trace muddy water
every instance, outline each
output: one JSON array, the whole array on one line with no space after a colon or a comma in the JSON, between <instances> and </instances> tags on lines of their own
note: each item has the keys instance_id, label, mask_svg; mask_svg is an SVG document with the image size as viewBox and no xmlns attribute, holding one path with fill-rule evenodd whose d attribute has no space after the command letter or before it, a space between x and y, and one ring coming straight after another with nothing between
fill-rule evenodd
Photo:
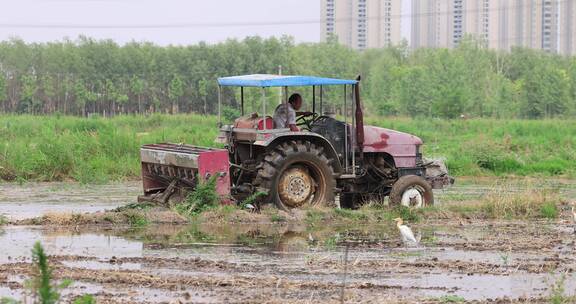
<instances>
[{"instance_id":1,"label":"muddy water","mask_svg":"<svg viewBox=\"0 0 576 304\"><path fill-rule=\"evenodd\" d=\"M236 297L239 302L257 297L253 284L269 284L262 287L267 295L281 302L319 297L318 288L337 295L343 281L345 264L347 269L347 296L352 302L390 297L409 299L439 298L448 295L460 296L468 300L483 300L499 298L542 297L550 294L550 286L560 279L560 274L567 273L564 284L568 295L576 289L576 278L571 272L576 266L576 261L573 256L574 242L560 240L564 233L559 233L547 223L522 224L498 223L490 226L475 225L468 228L435 226L414 227L417 233L422 233L423 245L417 248L406 248L398 240L397 232L386 225L359 227L312 227L275 225L189 226L156 226L143 229L117 229L85 228L77 231L46 229L30 227L5 227L0 236L0 244L4 244L0 258L0 264L11 265L29 261L30 249L35 241L41 240L56 267L71 275L78 270L90 271L75 278L76 284L71 287L67 294L94 293L129 302L161 302L184 296L192 296L207 302L227 302ZM0 296L17 296L18 288L11 289L6 286L23 281L15 273L0 285ZM97 277L106 276L111 272L127 276L115 284ZM501 249L500 239L494 236L509 234L512 239ZM151 278L143 284L138 281L130 282L132 277L145 275ZM467 250L463 244L475 244L481 241L487 245ZM535 243L540 244L541 249L521 249ZM174 284L163 285L161 280L177 280ZM349 252L347 262L343 261L346 246ZM558 242L551 244L546 241L551 238L559 238ZM524 233L531 236L521 238Z\"/></svg>"},{"instance_id":2,"label":"muddy water","mask_svg":"<svg viewBox=\"0 0 576 304\"><path fill-rule=\"evenodd\" d=\"M339 302L343 281L346 276L345 298L347 302L377 302L439 300L446 295L462 297L467 300L513 299L526 298L546 299L551 293L551 286L562 280L567 295L572 295L576 289L576 262L574 237L570 222L561 220L557 222L515 222L423 223L412 227L422 238L422 246L415 248L404 247L394 226L389 223L361 227L290 225L283 224L267 225L234 224L176 226L172 225L154 226L138 229L122 227L75 227L59 228L12 226L0 227L0 296L21 297L24 281L29 274L30 251L35 241L41 241L48 253L57 278L73 278L74 284L63 293L67 301L80 294L95 294L101 303L161 303L180 298L209 303L232 302ZM138 182L108 186L82 186L66 184L0 185L0 212L12 218L23 218L41 215L48 212L89 212L110 209L134 201L139 191ZM472 200L494 188L492 183L470 182L461 184L447 191L437 193L440 201L460 196L463 202ZM567 197L573 196L573 181L559 181L545 186L560 191Z\"/></svg>"},{"instance_id":3,"label":"muddy water","mask_svg":"<svg viewBox=\"0 0 576 304\"><path fill-rule=\"evenodd\" d=\"M48 213L76 213L93 212L113 209L127 203L134 203L141 190L141 182L124 182L105 185L81 185L73 183L30 183L22 185L10 183L0 183L0 215L4 215L13 220L36 217ZM460 178L454 186L444 190L435 191L436 203L458 200L464 202L474 200L494 190L503 188L507 191L523 191L531 187L535 187L559 192L568 200L576 200L576 180L563 180L555 179L526 181L526 179L510 180L512 179L501 180L489 178ZM508 185L503 187L502 183Z\"/></svg>"},{"instance_id":4,"label":"muddy water","mask_svg":"<svg viewBox=\"0 0 576 304\"><path fill-rule=\"evenodd\" d=\"M130 202L135 202L137 196L141 191L141 182L125 182L116 184L102 185L83 185L72 183L31 183L20 185L12 183L0 183L0 215L4 215L13 220L36 217L48 213L78 213L102 211L115 208Z\"/></svg>"}]
</instances>

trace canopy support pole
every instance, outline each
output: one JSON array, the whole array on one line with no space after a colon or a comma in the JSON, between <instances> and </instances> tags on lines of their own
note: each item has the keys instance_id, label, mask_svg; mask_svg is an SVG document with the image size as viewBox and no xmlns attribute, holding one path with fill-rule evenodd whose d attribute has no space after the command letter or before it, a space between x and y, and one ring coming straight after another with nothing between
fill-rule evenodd
<instances>
[{"instance_id":1,"label":"canopy support pole","mask_svg":"<svg viewBox=\"0 0 576 304\"><path fill-rule=\"evenodd\" d=\"M323 111L323 87L324 86L320 85L320 112L322 115Z\"/></svg>"},{"instance_id":2,"label":"canopy support pole","mask_svg":"<svg viewBox=\"0 0 576 304\"><path fill-rule=\"evenodd\" d=\"M219 84L218 89L218 126L219 128L222 127L221 110L221 105L222 101L221 98L222 93L221 92L222 87Z\"/></svg>"},{"instance_id":3,"label":"canopy support pole","mask_svg":"<svg viewBox=\"0 0 576 304\"><path fill-rule=\"evenodd\" d=\"M312 87L312 103L313 101L312 108L312 112L315 113L316 105L316 87L314 84Z\"/></svg>"},{"instance_id":4,"label":"canopy support pole","mask_svg":"<svg viewBox=\"0 0 576 304\"><path fill-rule=\"evenodd\" d=\"M264 120L263 123L263 130L265 130L267 129L266 122L266 91L265 87L262 87L262 97L263 115Z\"/></svg>"},{"instance_id":5,"label":"canopy support pole","mask_svg":"<svg viewBox=\"0 0 576 304\"><path fill-rule=\"evenodd\" d=\"M347 96L346 85L344 85L344 111L343 115L344 115L345 135L344 137L345 145L344 164L345 172L348 173L349 161L349 155L348 157L349 151L348 129L347 116Z\"/></svg>"},{"instance_id":6,"label":"canopy support pole","mask_svg":"<svg viewBox=\"0 0 576 304\"><path fill-rule=\"evenodd\" d=\"M244 88L243 85L240 89L240 94L241 96L240 95L241 103L241 116L244 116Z\"/></svg>"},{"instance_id":7,"label":"canopy support pole","mask_svg":"<svg viewBox=\"0 0 576 304\"><path fill-rule=\"evenodd\" d=\"M357 94L353 94L352 99L352 123L353 132L351 132L352 140L352 174L355 175L355 157L357 145L357 130L356 121L357 117L353 114L356 113L357 107L358 96L355 95ZM358 87L357 89L358 84L352 86L353 92L357 92Z\"/></svg>"}]
</instances>

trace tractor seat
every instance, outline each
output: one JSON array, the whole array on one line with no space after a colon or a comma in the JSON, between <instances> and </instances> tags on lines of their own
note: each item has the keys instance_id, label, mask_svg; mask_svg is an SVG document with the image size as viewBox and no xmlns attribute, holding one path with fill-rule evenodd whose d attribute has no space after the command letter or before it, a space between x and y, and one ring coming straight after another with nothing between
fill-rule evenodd
<instances>
[{"instance_id":1,"label":"tractor seat","mask_svg":"<svg viewBox=\"0 0 576 304\"><path fill-rule=\"evenodd\" d=\"M270 116L263 117L259 117L257 113L252 113L252 114L241 117L235 120L234 124L234 128L252 129L263 130L265 125L267 130L274 129L274 122L272 117Z\"/></svg>"}]
</instances>

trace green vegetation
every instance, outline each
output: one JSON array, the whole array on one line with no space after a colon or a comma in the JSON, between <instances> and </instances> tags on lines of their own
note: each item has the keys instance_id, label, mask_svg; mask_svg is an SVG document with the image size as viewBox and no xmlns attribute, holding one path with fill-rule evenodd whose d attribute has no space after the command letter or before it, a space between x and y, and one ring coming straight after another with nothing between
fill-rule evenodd
<instances>
[{"instance_id":1,"label":"green vegetation","mask_svg":"<svg viewBox=\"0 0 576 304\"><path fill-rule=\"evenodd\" d=\"M557 192L534 189L528 189L523 192L515 192L505 187L501 187L490 194L486 195L484 199L476 206L481 210L490 218L501 219L524 218L556 218L559 214L556 206L561 200Z\"/></svg>"},{"instance_id":2,"label":"green vegetation","mask_svg":"<svg viewBox=\"0 0 576 304\"><path fill-rule=\"evenodd\" d=\"M217 133L215 117L203 117L198 115L184 116L120 116L110 119L96 117L84 118L57 116L38 117L5 115L0 117L0 178L7 180L33 180L48 181L72 179L85 183L102 182L140 176L139 148L143 143L172 142L183 142L206 146L212 145Z\"/></svg>"},{"instance_id":3,"label":"green vegetation","mask_svg":"<svg viewBox=\"0 0 576 304\"><path fill-rule=\"evenodd\" d=\"M40 242L36 242L33 247L32 252L32 262L33 266L32 273L32 278L26 281L25 284L30 295L30 299L22 302L11 298L0 298L0 303L5 304L33 303L36 304L52 304L61 303L60 298L61 297L60 292L72 284L71 280L65 279L58 283L54 282L52 269L49 265L48 258ZM72 302L75 304L92 304L97 303L92 295L84 295L77 298Z\"/></svg>"},{"instance_id":4,"label":"green vegetation","mask_svg":"<svg viewBox=\"0 0 576 304\"><path fill-rule=\"evenodd\" d=\"M542 218L554 219L557 218L559 213L558 208L555 203L549 202L543 204L540 209L540 214Z\"/></svg>"},{"instance_id":5,"label":"green vegetation","mask_svg":"<svg viewBox=\"0 0 576 304\"><path fill-rule=\"evenodd\" d=\"M36 242L32 251L32 261L35 267L36 274L34 278L31 282L31 287L34 291L34 297L38 299L41 304L50 304L55 303L60 299L59 289L65 288L71 284L71 281L65 279L59 286L53 286L52 279L52 271L49 266L47 257L40 242Z\"/></svg>"},{"instance_id":6,"label":"green vegetation","mask_svg":"<svg viewBox=\"0 0 576 304\"><path fill-rule=\"evenodd\" d=\"M128 223L133 227L143 227L148 225L149 221L146 216L142 211L134 210L125 210L127 211L123 211L123 213L126 218Z\"/></svg>"},{"instance_id":7,"label":"green vegetation","mask_svg":"<svg viewBox=\"0 0 576 304\"><path fill-rule=\"evenodd\" d=\"M322 244L324 248L329 249L334 249L342 239L339 233L337 233L324 239L323 244Z\"/></svg>"},{"instance_id":8,"label":"green vegetation","mask_svg":"<svg viewBox=\"0 0 576 304\"><path fill-rule=\"evenodd\" d=\"M160 47L149 43L134 42L121 46L110 40L99 41L84 37L74 41L27 44L18 39L0 42L0 111L33 114L46 113L115 115L121 113L182 112L215 113L217 96L216 78L224 76L259 73L277 73L278 66L282 66L284 74L307 74L332 77L352 78L359 74L363 76L364 99L371 110L381 115L454 118L464 115L473 117L528 118L573 117L576 111L576 60L572 57L564 57L530 49L514 48L510 53L487 49L484 42L470 37L463 40L456 49L409 49L406 45L358 52L340 45L334 41L314 44L295 44L293 39L287 37L266 39L255 37L209 45L202 43L196 45ZM234 113L238 99L233 90L224 88L224 117ZM325 105L336 111L338 89L326 88ZM247 89L246 98L253 99L260 95ZM272 91L268 102L277 100Z\"/></svg>"},{"instance_id":9,"label":"green vegetation","mask_svg":"<svg viewBox=\"0 0 576 304\"><path fill-rule=\"evenodd\" d=\"M458 120L383 118L368 118L364 123L390 128L417 135L422 138L425 144L423 151L425 157L444 157L452 174L473 176L490 175L568 175L574 176L576 172L576 139L572 134L576 134L576 123L572 120L507 120L485 119Z\"/></svg>"},{"instance_id":10,"label":"green vegetation","mask_svg":"<svg viewBox=\"0 0 576 304\"><path fill-rule=\"evenodd\" d=\"M279 223L286 222L286 218L284 216L276 214L271 214L270 217L270 221L274 223Z\"/></svg>"},{"instance_id":11,"label":"green vegetation","mask_svg":"<svg viewBox=\"0 0 576 304\"><path fill-rule=\"evenodd\" d=\"M36 180L41 181L74 180L85 183L105 182L111 180L131 179L140 177L139 147L146 143L169 142L182 142L203 146L213 146L218 131L216 125L217 121L214 116L182 115L118 116L109 119L100 117L83 118L66 116L45 116L41 118L27 115L0 115L0 179L15 181ZM492 119L450 120L368 117L365 123L399 130L417 135L425 141L423 153L427 157L445 157L451 173L457 176L516 175L535 175L550 176L555 175L576 176L576 123L569 120L498 120Z\"/></svg>"},{"instance_id":12,"label":"green vegetation","mask_svg":"<svg viewBox=\"0 0 576 304\"><path fill-rule=\"evenodd\" d=\"M2 215L0 215L0 226L4 225L8 223L8 220L6 216Z\"/></svg>"},{"instance_id":13,"label":"green vegetation","mask_svg":"<svg viewBox=\"0 0 576 304\"><path fill-rule=\"evenodd\" d=\"M559 216L559 206L562 200L559 194L550 191L530 188L523 191L510 191L506 185L495 188L478 201L471 201L464 204L458 201L445 201L442 205L413 209L402 206L390 207L375 203L365 205L357 210L322 208L310 208L305 211L305 222L311 227L320 226L324 223L367 223L392 222L394 218L401 218L410 223L416 223L424 219L456 219L461 218L472 219L476 218L489 219L553 219Z\"/></svg>"},{"instance_id":14,"label":"green vegetation","mask_svg":"<svg viewBox=\"0 0 576 304\"><path fill-rule=\"evenodd\" d=\"M571 299L565 295L565 291L566 275L562 274L550 287L549 303L556 304L573 303L573 299Z\"/></svg>"},{"instance_id":15,"label":"green vegetation","mask_svg":"<svg viewBox=\"0 0 576 304\"><path fill-rule=\"evenodd\" d=\"M208 210L218 207L220 203L220 198L216 190L216 177L213 176L207 180L201 180L194 191L188 194L187 198L181 203L175 206L177 212L185 216L192 217ZM223 213L229 213L232 211L225 208Z\"/></svg>"},{"instance_id":16,"label":"green vegetation","mask_svg":"<svg viewBox=\"0 0 576 304\"><path fill-rule=\"evenodd\" d=\"M463 303L467 300L466 299L460 296L454 295L446 295L439 298L440 303Z\"/></svg>"}]
</instances>

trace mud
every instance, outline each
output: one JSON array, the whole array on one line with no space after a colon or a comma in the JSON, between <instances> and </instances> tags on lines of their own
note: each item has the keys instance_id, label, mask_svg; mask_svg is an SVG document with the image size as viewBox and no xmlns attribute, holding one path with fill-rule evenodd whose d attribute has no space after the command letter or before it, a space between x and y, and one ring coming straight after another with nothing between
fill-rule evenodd
<instances>
[{"instance_id":1,"label":"mud","mask_svg":"<svg viewBox=\"0 0 576 304\"><path fill-rule=\"evenodd\" d=\"M125 182L121 183L102 185L83 185L72 183L29 183L21 185L13 183L0 183L0 215L5 215L10 220L19 220L27 218L39 217L47 213L89 213L113 209L130 202L134 202L137 196L141 191L141 182Z\"/></svg>"},{"instance_id":2,"label":"mud","mask_svg":"<svg viewBox=\"0 0 576 304\"><path fill-rule=\"evenodd\" d=\"M22 289L22 278L31 274L29 252L34 241L41 240L48 252L56 278L69 278L76 282L65 296L70 298L78 294L93 293L103 302L159 303L187 297L195 302L237 302L302 303L311 301L338 302L346 272L345 299L351 303L380 302L384 299L402 302L442 302L445 296L458 296L470 301L484 301L507 299L545 301L550 294L551 286L564 275L566 296L572 295L576 287L574 246L573 235L565 229L559 229L552 223L491 222L456 228L430 224L414 225L414 230L422 234L423 246L406 249L398 240L397 232L387 225L364 227L325 227L318 229L302 226L279 225L201 226L153 226L142 229L103 229L96 227L86 227L77 231L19 226L5 227L0 237L0 244L5 244L0 262L0 296L17 296ZM507 233L506 247L495 247ZM342 260L347 247L348 260Z\"/></svg>"},{"instance_id":3,"label":"mud","mask_svg":"<svg viewBox=\"0 0 576 304\"><path fill-rule=\"evenodd\" d=\"M70 278L75 282L62 293L66 303L83 294L93 294L100 303L340 303L342 295L346 303L446 303L452 301L464 301L476 303L549 303L553 293L552 285L559 284L564 288L563 298L573 301L576 289L576 246L572 223L565 218L547 221L427 220L411 225L416 234L421 236L421 246L405 248L392 222L366 225L309 225L306 221L282 223L173 224L151 225L141 228L118 225L29 226L15 225L0 227L0 298L4 296L21 298L25 281L32 273L30 251L35 241L42 241L57 279ZM84 204L93 205L99 213L130 201L129 190L101 203L98 197L92 202L65 200L63 205L85 213ZM44 215L39 211L22 212L16 205L32 205L9 198L2 192L1 211L21 221L26 216ZM57 191L50 192L50 197L74 197L74 189L66 188L67 196ZM42 199L30 193L37 203L42 204ZM440 198L452 195L439 193ZM562 192L570 195L570 189Z\"/></svg>"}]
</instances>

